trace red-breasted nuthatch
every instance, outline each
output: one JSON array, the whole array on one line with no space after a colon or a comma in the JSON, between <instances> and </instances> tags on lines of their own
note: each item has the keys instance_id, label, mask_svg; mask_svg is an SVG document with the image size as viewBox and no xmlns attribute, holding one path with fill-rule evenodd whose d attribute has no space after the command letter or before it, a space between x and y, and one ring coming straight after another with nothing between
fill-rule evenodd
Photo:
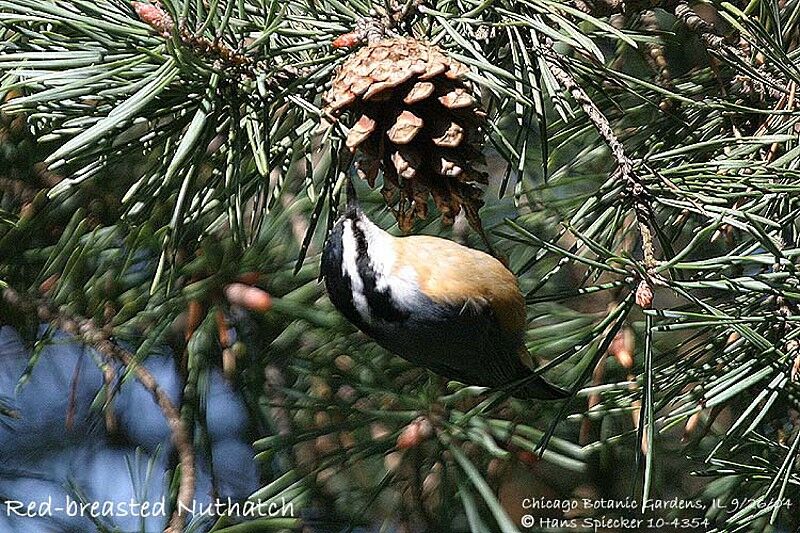
<instances>
[{"instance_id":1,"label":"red-breasted nuthatch","mask_svg":"<svg viewBox=\"0 0 800 533\"><path fill-rule=\"evenodd\" d=\"M556 399L567 396L567 392L532 374L533 361L524 344L523 338L526 321L524 301L514 275L498 260L487 254L439 237L416 235L396 238L371 222L357 204L351 183L348 179L348 201L346 211L337 222L328 238L323 254L321 267L329 297L338 310L352 323L386 349L417 365L423 366L447 378L472 385L504 387L528 377L512 394L523 398Z\"/></svg>"}]
</instances>

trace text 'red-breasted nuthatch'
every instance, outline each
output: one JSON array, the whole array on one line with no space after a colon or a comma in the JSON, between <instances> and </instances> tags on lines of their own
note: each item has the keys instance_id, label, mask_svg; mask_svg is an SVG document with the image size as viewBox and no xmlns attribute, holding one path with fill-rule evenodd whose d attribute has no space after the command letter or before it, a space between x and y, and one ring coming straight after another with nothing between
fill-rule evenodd
<instances>
[{"instance_id":1,"label":"text 'red-breasted nuthatch'","mask_svg":"<svg viewBox=\"0 0 800 533\"><path fill-rule=\"evenodd\" d=\"M528 377L512 394L523 398L556 399L567 396L567 392L532 374L533 361L525 346L523 337L526 323L524 301L515 277L500 261L487 254L439 237L418 235L394 237L371 222L357 204L349 178L347 210L336 223L324 249L321 267L329 297L338 310L351 322L385 348L413 363L427 368L444 377L472 385L504 387Z\"/></svg>"}]
</instances>

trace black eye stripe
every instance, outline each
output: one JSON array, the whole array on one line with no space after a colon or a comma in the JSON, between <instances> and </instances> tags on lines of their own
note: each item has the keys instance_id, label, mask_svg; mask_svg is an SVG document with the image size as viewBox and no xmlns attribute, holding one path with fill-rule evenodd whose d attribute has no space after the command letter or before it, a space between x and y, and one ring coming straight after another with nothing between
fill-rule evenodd
<instances>
[{"instance_id":1,"label":"black eye stripe","mask_svg":"<svg viewBox=\"0 0 800 533\"><path fill-rule=\"evenodd\" d=\"M354 305L352 287L350 278L342 274L343 248L343 223L339 222L334 228L326 243L323 253L321 267L325 281L326 289L332 302L346 318L362 329L365 325Z\"/></svg>"},{"instance_id":2,"label":"black eye stripe","mask_svg":"<svg viewBox=\"0 0 800 533\"><path fill-rule=\"evenodd\" d=\"M391 322L401 322L409 318L409 313L397 307L391 293L391 288L387 288L384 293L377 290L377 278L371 263L366 236L361 226L361 220L353 220L352 225L352 230L356 243L357 256L356 261L358 273L362 280L364 293L371 313L373 317Z\"/></svg>"}]
</instances>

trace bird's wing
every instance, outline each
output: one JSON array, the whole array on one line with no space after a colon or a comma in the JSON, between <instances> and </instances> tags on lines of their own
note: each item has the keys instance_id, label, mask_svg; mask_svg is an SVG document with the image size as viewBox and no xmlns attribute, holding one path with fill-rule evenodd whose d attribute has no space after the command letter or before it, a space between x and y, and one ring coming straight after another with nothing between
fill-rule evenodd
<instances>
[{"instance_id":1,"label":"bird's wing","mask_svg":"<svg viewBox=\"0 0 800 533\"><path fill-rule=\"evenodd\" d=\"M483 252L465 247L449 240L430 236L409 236L396 240L397 265L410 265L416 272L417 282L424 293L435 302L452 305L489 305L500 327L506 332L515 334L524 330L525 324L524 300L518 287L516 277L499 261Z\"/></svg>"}]
</instances>

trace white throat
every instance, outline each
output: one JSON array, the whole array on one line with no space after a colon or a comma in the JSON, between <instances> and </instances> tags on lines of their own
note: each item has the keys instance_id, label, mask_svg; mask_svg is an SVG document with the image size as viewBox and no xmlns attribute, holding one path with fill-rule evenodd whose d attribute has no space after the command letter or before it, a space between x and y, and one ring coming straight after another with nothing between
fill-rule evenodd
<instances>
[{"instance_id":1,"label":"white throat","mask_svg":"<svg viewBox=\"0 0 800 533\"><path fill-rule=\"evenodd\" d=\"M375 280L374 292L383 293L390 293L393 302L400 308L412 308L412 300L419 295L419 287L415 270L410 267L396 268L397 255L394 244L396 238L377 226L363 215L356 219L344 219L343 224L342 247L343 258L342 263L342 274L350 279L354 306L361 317L368 323L373 323L375 319L369 304L362 275L358 268L359 260L359 252L357 232L363 233L366 245L367 264Z\"/></svg>"}]
</instances>

